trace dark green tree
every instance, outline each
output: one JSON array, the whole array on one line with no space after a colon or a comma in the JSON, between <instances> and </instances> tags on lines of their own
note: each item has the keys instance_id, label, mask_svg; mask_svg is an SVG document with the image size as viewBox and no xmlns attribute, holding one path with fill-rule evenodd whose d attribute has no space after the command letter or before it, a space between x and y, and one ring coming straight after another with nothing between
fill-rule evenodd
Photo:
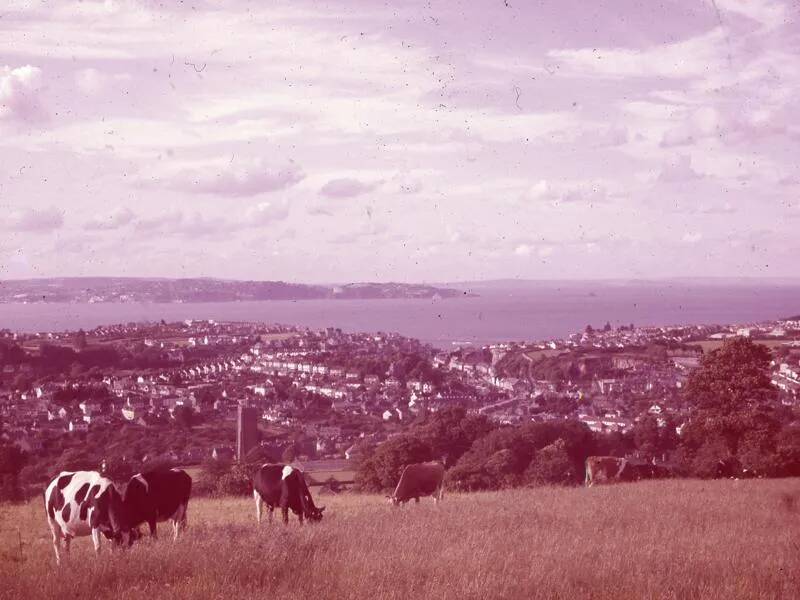
<instances>
[{"instance_id":1,"label":"dark green tree","mask_svg":"<svg viewBox=\"0 0 800 600\"><path fill-rule=\"evenodd\" d=\"M777 403L777 391L771 384L769 370L771 357L769 349L746 338L733 338L725 342L722 347L704 356L698 369L692 373L687 383L685 394L687 403L692 409L689 421L683 433L681 453L694 475L708 477L719 474L719 466L735 464L734 475L739 468L767 475L777 473L776 452L776 438L781 428L779 407Z\"/></svg>"},{"instance_id":2,"label":"dark green tree","mask_svg":"<svg viewBox=\"0 0 800 600\"><path fill-rule=\"evenodd\" d=\"M397 483L404 467L409 464L428 461L433 459L433 450L427 442L413 435L401 435L390 439L378 446L371 456L362 461L356 474L356 484L361 491L378 492L388 490L394 487Z\"/></svg>"}]
</instances>

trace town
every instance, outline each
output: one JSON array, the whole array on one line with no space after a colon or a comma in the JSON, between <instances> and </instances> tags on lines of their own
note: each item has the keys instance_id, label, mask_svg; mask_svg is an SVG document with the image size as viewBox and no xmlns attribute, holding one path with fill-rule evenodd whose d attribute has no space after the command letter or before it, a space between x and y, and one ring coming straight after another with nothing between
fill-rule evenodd
<instances>
[{"instance_id":1,"label":"town","mask_svg":"<svg viewBox=\"0 0 800 600\"><path fill-rule=\"evenodd\" d=\"M440 350L394 333L347 333L335 328L316 330L260 323L200 321L119 324L86 331L25 333L0 331L0 440L32 456L27 483L35 484L36 458L67 467L91 458L91 447L103 461L135 464L164 458L187 466L211 459L242 460L254 450L282 460L328 460L344 464L358 458L360 449L398 434L422 415L457 406L502 425L575 419L594 432L626 434L645 418L680 435L689 411L680 394L690 372L699 366L703 355L733 336L747 337L769 346L772 353L772 381L784 406L794 407L800 394L800 316L766 323L679 327L591 326L564 339ZM257 423L255 434L237 444L237 422L245 408Z\"/></svg>"}]
</instances>

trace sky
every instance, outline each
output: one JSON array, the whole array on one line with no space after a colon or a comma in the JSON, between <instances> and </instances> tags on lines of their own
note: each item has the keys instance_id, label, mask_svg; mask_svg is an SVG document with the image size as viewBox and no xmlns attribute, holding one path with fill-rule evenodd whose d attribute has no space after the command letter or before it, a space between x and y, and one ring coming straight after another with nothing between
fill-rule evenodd
<instances>
[{"instance_id":1,"label":"sky","mask_svg":"<svg viewBox=\"0 0 800 600\"><path fill-rule=\"evenodd\" d=\"M432 282L509 278L542 279L705 277L791 277L800 274L800 4L793 0L535 1L243 2L121 0L44 2L5 0L0 17L0 278L71 276L213 277L311 282L387 281Z\"/></svg>"}]
</instances>

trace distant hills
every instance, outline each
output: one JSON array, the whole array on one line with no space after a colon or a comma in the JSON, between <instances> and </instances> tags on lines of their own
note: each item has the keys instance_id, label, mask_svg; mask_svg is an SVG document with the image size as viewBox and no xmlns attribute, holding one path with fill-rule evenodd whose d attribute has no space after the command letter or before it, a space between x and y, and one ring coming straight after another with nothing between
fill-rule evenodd
<instances>
[{"instance_id":1,"label":"distant hills","mask_svg":"<svg viewBox=\"0 0 800 600\"><path fill-rule=\"evenodd\" d=\"M315 285L288 283L279 281L242 281L207 278L189 278L183 279L98 277L100 278L52 278L0 281L0 303L41 302L72 302L85 303L108 302L183 302L187 303L262 300L360 299L424 299L462 297L465 293L456 289L417 284L385 283L354 283L343 285Z\"/></svg>"}]
</instances>

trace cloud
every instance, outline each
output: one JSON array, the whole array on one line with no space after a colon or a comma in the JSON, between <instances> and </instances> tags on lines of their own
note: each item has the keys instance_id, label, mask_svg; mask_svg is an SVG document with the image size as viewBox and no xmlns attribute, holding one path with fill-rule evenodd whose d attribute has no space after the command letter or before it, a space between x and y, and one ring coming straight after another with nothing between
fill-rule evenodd
<instances>
[{"instance_id":1,"label":"cloud","mask_svg":"<svg viewBox=\"0 0 800 600\"><path fill-rule=\"evenodd\" d=\"M7 221L5 228L13 231L38 232L45 232L59 229L64 224L64 217L63 212L52 206L51 208L38 210L29 208L12 211L9 215Z\"/></svg>"},{"instance_id":2,"label":"cloud","mask_svg":"<svg viewBox=\"0 0 800 600\"><path fill-rule=\"evenodd\" d=\"M267 201L259 203L248 210L246 214L246 224L254 226L265 225L269 223L286 219L289 214L289 206L288 201L284 200L279 202L275 201Z\"/></svg>"},{"instance_id":3,"label":"cloud","mask_svg":"<svg viewBox=\"0 0 800 600\"><path fill-rule=\"evenodd\" d=\"M678 42L641 49L629 48L590 48L551 50L547 55L561 66L559 72L563 75L585 77L590 76L613 79L620 79L632 77L649 78L681 78L702 77L710 71L725 68L725 37L721 29L717 28L704 34Z\"/></svg>"},{"instance_id":4,"label":"cloud","mask_svg":"<svg viewBox=\"0 0 800 600\"><path fill-rule=\"evenodd\" d=\"M135 229L138 233L163 236L178 235L190 237L216 237L226 234L235 229L243 227L228 219L206 216L197 211L188 214L177 209L154 217L140 219L136 222Z\"/></svg>"},{"instance_id":5,"label":"cloud","mask_svg":"<svg viewBox=\"0 0 800 600\"><path fill-rule=\"evenodd\" d=\"M305 175L299 166L292 164L277 168L264 165L261 159L242 166L232 165L216 170L212 167L189 169L181 171L172 176L168 184L175 189L197 193L234 197L246 197L289 188L304 179Z\"/></svg>"},{"instance_id":6,"label":"cloud","mask_svg":"<svg viewBox=\"0 0 800 600\"><path fill-rule=\"evenodd\" d=\"M180 211L172 211L153 217L140 219L136 222L135 229L140 232L151 233L167 232L175 230L179 227L183 220L183 213Z\"/></svg>"},{"instance_id":7,"label":"cloud","mask_svg":"<svg viewBox=\"0 0 800 600\"><path fill-rule=\"evenodd\" d=\"M39 93L42 86L42 73L40 68L30 65L14 68L7 66L0 68L0 120L19 121L34 121L43 117L43 113L39 98Z\"/></svg>"},{"instance_id":8,"label":"cloud","mask_svg":"<svg viewBox=\"0 0 800 600\"><path fill-rule=\"evenodd\" d=\"M121 228L131 223L135 220L136 216L128 207L120 207L103 217L95 216L84 224L84 229L91 230L112 230Z\"/></svg>"},{"instance_id":9,"label":"cloud","mask_svg":"<svg viewBox=\"0 0 800 600\"><path fill-rule=\"evenodd\" d=\"M667 130L663 135L660 146L665 148L692 145L698 140L720 132L721 118L717 110L712 107L704 107L692 112L688 119L682 119L682 123L677 126Z\"/></svg>"},{"instance_id":10,"label":"cloud","mask_svg":"<svg viewBox=\"0 0 800 600\"><path fill-rule=\"evenodd\" d=\"M659 181L665 183L676 183L692 181L701 179L704 176L694 170L691 165L691 157L687 155L680 155L663 165L658 177Z\"/></svg>"},{"instance_id":11,"label":"cloud","mask_svg":"<svg viewBox=\"0 0 800 600\"><path fill-rule=\"evenodd\" d=\"M518 244L514 249L514 255L522 257L527 257L532 255L535 253L538 257L543 258L551 256L554 252L553 246L547 245L535 245L523 243L524 244Z\"/></svg>"},{"instance_id":12,"label":"cloud","mask_svg":"<svg viewBox=\"0 0 800 600\"><path fill-rule=\"evenodd\" d=\"M759 23L769 29L779 27L787 22L786 8L781 3L767 0L715 0L715 6L720 10L739 14Z\"/></svg>"},{"instance_id":13,"label":"cloud","mask_svg":"<svg viewBox=\"0 0 800 600\"><path fill-rule=\"evenodd\" d=\"M693 244L697 243L703 239L703 235L698 232L687 232L681 237L682 241L686 243Z\"/></svg>"},{"instance_id":14,"label":"cloud","mask_svg":"<svg viewBox=\"0 0 800 600\"><path fill-rule=\"evenodd\" d=\"M331 198L347 198L359 196L372 190L378 185L375 183L365 183L355 179L349 178L340 178L331 180L324 185L320 190L321 195Z\"/></svg>"},{"instance_id":15,"label":"cloud","mask_svg":"<svg viewBox=\"0 0 800 600\"><path fill-rule=\"evenodd\" d=\"M365 238L372 238L386 234L389 230L385 224L368 221L363 223L356 228L349 231L340 232L327 240L334 244L351 244Z\"/></svg>"},{"instance_id":16,"label":"cloud","mask_svg":"<svg viewBox=\"0 0 800 600\"><path fill-rule=\"evenodd\" d=\"M100 91L104 85L105 81L105 77L97 69L91 68L84 68L75 73L75 79L77 87L83 92L88 95L93 95Z\"/></svg>"},{"instance_id":17,"label":"cloud","mask_svg":"<svg viewBox=\"0 0 800 600\"><path fill-rule=\"evenodd\" d=\"M545 180L541 180L529 188L527 196L531 200L549 201L555 205L562 204L575 204L579 203L592 204L602 203L609 200L609 195L604 186L597 182L556 182Z\"/></svg>"}]
</instances>

